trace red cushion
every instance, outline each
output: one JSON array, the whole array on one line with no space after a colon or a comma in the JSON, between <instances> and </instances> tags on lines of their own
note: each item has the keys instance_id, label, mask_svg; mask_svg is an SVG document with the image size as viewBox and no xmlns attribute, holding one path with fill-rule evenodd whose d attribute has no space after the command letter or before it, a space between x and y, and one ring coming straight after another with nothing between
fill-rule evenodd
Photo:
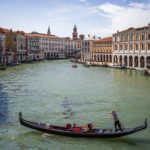
<instances>
[{"instance_id":1,"label":"red cushion","mask_svg":"<svg viewBox=\"0 0 150 150\"><path fill-rule=\"evenodd\" d=\"M76 127L72 129L74 130L73 131L77 132L81 132L81 128L80 127Z\"/></svg>"}]
</instances>

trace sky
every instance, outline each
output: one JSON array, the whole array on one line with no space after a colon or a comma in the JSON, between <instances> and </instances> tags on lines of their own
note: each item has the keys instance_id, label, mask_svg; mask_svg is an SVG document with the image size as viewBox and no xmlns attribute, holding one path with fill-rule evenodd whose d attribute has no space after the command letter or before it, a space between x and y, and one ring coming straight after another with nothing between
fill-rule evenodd
<instances>
[{"instance_id":1,"label":"sky","mask_svg":"<svg viewBox=\"0 0 150 150\"><path fill-rule=\"evenodd\" d=\"M124 30L130 27L139 27L148 25L150 22L150 0L0 0L0 11L1 9L0 18L0 27L16 30L22 30L29 33L29 32L36 31L40 33L47 33L48 26L49 26L52 34L59 36L67 36L71 37L72 35L73 27L76 23L78 30L78 34L93 35L100 37L105 37L110 36L118 31Z\"/></svg>"}]
</instances>

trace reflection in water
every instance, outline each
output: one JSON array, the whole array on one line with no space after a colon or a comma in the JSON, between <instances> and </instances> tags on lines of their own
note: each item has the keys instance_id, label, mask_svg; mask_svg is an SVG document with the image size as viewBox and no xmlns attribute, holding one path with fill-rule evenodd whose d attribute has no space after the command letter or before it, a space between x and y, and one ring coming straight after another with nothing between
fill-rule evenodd
<instances>
[{"instance_id":1,"label":"reflection in water","mask_svg":"<svg viewBox=\"0 0 150 150\"><path fill-rule=\"evenodd\" d=\"M4 124L7 123L8 113L8 102L7 95L5 92L4 93L2 89L3 89L2 85L0 83L0 124Z\"/></svg>"},{"instance_id":2,"label":"reflection in water","mask_svg":"<svg viewBox=\"0 0 150 150\"><path fill-rule=\"evenodd\" d=\"M63 104L62 104L65 110L64 110L63 114L65 119L68 119L73 117L74 113L72 110L71 106L71 102L66 96L63 101Z\"/></svg>"}]
</instances>

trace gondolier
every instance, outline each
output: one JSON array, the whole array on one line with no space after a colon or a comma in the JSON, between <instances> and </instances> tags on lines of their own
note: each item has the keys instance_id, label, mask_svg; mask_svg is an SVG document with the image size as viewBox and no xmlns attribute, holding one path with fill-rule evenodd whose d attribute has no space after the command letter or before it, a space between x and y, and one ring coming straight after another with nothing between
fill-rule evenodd
<instances>
[{"instance_id":1,"label":"gondolier","mask_svg":"<svg viewBox=\"0 0 150 150\"><path fill-rule=\"evenodd\" d=\"M117 128L118 125L119 129L119 130L123 131L123 128L122 130L121 125L117 112L113 110L112 112L111 110L111 114L113 117L115 130L116 133L118 129Z\"/></svg>"}]
</instances>

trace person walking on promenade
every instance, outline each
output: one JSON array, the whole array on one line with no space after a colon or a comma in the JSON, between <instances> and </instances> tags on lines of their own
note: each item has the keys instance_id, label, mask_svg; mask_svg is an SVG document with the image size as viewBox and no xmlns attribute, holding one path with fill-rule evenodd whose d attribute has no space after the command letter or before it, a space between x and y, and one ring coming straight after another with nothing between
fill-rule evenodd
<instances>
[{"instance_id":1,"label":"person walking on promenade","mask_svg":"<svg viewBox=\"0 0 150 150\"><path fill-rule=\"evenodd\" d=\"M122 130L121 125L117 112L113 110L112 112L111 110L111 114L113 117L115 130L116 133L118 129L117 128L118 126L120 131L121 130L122 132L123 128Z\"/></svg>"}]
</instances>

